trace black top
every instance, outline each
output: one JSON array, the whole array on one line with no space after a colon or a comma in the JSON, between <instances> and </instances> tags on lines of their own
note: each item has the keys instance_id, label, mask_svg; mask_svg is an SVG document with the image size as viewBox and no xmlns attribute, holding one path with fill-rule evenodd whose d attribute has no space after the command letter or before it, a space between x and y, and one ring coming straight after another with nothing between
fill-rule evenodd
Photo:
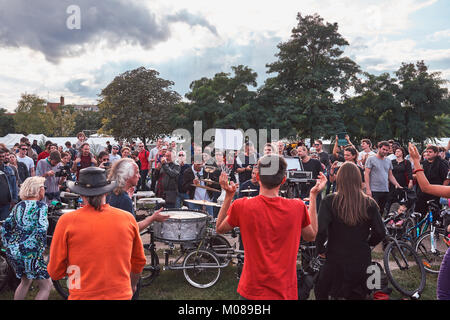
<instances>
[{"instance_id":1,"label":"black top","mask_svg":"<svg viewBox=\"0 0 450 320\"><path fill-rule=\"evenodd\" d=\"M392 171L393 175L399 184L403 187L408 187L408 181L412 180L413 179L412 174L412 168L411 164L409 160L404 160L398 164L397 159L393 159L395 160L392 160L393 169Z\"/></svg>"},{"instance_id":2,"label":"black top","mask_svg":"<svg viewBox=\"0 0 450 320\"><path fill-rule=\"evenodd\" d=\"M319 160L311 158L308 162L304 163L302 161L303 170L305 171L312 172L312 179L318 179L319 173L319 172L323 172L323 169L322 164ZM301 197L307 197L309 194L310 190L314 187L315 183L310 183L306 184L302 184L300 185L300 189Z\"/></svg>"},{"instance_id":3,"label":"black top","mask_svg":"<svg viewBox=\"0 0 450 320\"><path fill-rule=\"evenodd\" d=\"M242 183L241 187L239 191L239 198L246 197L254 197L259 195L260 186L258 183L254 184L251 180L251 179ZM248 189L256 190L258 191L250 192L241 192L244 190L250 190Z\"/></svg>"},{"instance_id":4,"label":"black top","mask_svg":"<svg viewBox=\"0 0 450 320\"><path fill-rule=\"evenodd\" d=\"M318 232L316 238L316 244L318 253L326 253L327 261L338 263L354 263L369 264L371 260L371 253L370 246L376 246L385 236L385 229L376 203L373 201L367 209L369 219L359 225L353 226L346 225L337 215L337 211L331 205L336 194L330 194L324 198L321 202L318 218ZM323 245L328 239L327 248Z\"/></svg>"}]
</instances>

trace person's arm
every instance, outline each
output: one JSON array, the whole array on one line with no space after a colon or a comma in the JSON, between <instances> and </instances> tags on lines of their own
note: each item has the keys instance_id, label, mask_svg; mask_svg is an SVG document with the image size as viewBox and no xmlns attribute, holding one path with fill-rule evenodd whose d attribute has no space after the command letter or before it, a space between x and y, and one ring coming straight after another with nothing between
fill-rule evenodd
<instances>
[{"instance_id":1,"label":"person's arm","mask_svg":"<svg viewBox=\"0 0 450 320\"><path fill-rule=\"evenodd\" d=\"M139 222L138 223L139 230L140 232L144 230L149 227L154 221L163 222L170 218L170 215L162 215L160 214L161 212L164 208L163 207L156 211L150 216Z\"/></svg>"},{"instance_id":2,"label":"person's arm","mask_svg":"<svg viewBox=\"0 0 450 320\"><path fill-rule=\"evenodd\" d=\"M369 246L375 246L383 240L386 236L386 230L382 220L381 215L379 211L377 206L374 204L368 208L369 212L368 212L371 219L371 230L370 235L368 241Z\"/></svg>"},{"instance_id":3,"label":"person's arm","mask_svg":"<svg viewBox=\"0 0 450 320\"><path fill-rule=\"evenodd\" d=\"M410 161L405 159L406 169L406 174L409 181L408 182L408 189L412 189L413 187L413 179L411 162Z\"/></svg>"},{"instance_id":4,"label":"person's arm","mask_svg":"<svg viewBox=\"0 0 450 320\"><path fill-rule=\"evenodd\" d=\"M336 179L337 165L338 161L335 161L332 165L330 169L329 177L329 181L332 183L334 183Z\"/></svg>"},{"instance_id":5,"label":"person's arm","mask_svg":"<svg viewBox=\"0 0 450 320\"><path fill-rule=\"evenodd\" d=\"M372 193L370 187L370 176L371 168L365 167L364 176L366 190L366 194L370 196L372 196Z\"/></svg>"},{"instance_id":6,"label":"person's arm","mask_svg":"<svg viewBox=\"0 0 450 320\"><path fill-rule=\"evenodd\" d=\"M324 258L325 258L326 252L325 242L327 241L328 237L328 227L332 220L332 214L331 209L328 205L328 200L323 200L321 204L319 211L318 220L318 230L315 241L316 246L317 250L317 254Z\"/></svg>"},{"instance_id":7,"label":"person's arm","mask_svg":"<svg viewBox=\"0 0 450 320\"><path fill-rule=\"evenodd\" d=\"M180 166L176 165L173 166L173 168L170 167L168 163L164 163L162 166L164 170L165 173L171 178L177 178L180 173Z\"/></svg>"},{"instance_id":8,"label":"person's arm","mask_svg":"<svg viewBox=\"0 0 450 320\"><path fill-rule=\"evenodd\" d=\"M397 188L402 188L402 186L398 183L393 174L391 168L388 173L388 178L391 183Z\"/></svg>"},{"instance_id":9,"label":"person's arm","mask_svg":"<svg viewBox=\"0 0 450 320\"><path fill-rule=\"evenodd\" d=\"M30 176L34 177L35 175L35 170L34 165L30 170Z\"/></svg>"},{"instance_id":10,"label":"person's arm","mask_svg":"<svg viewBox=\"0 0 450 320\"><path fill-rule=\"evenodd\" d=\"M338 136L336 136L336 138L335 143L333 148L333 152L332 152L334 157L337 159L339 158L339 150L340 152L338 145Z\"/></svg>"},{"instance_id":11,"label":"person's arm","mask_svg":"<svg viewBox=\"0 0 450 320\"><path fill-rule=\"evenodd\" d=\"M349 136L347 134L345 137L346 141L347 139L348 144L357 150L357 149L352 143L350 140Z\"/></svg>"},{"instance_id":12,"label":"person's arm","mask_svg":"<svg viewBox=\"0 0 450 320\"><path fill-rule=\"evenodd\" d=\"M134 218L130 217L134 234L132 249L130 260L131 267L130 274L131 285L133 294L136 290L139 279L143 269L146 263L146 259L142 242L140 235L138 226Z\"/></svg>"},{"instance_id":13,"label":"person's arm","mask_svg":"<svg viewBox=\"0 0 450 320\"><path fill-rule=\"evenodd\" d=\"M306 241L314 241L316 237L318 229L317 215L316 208L316 200L317 196L324 188L326 186L327 180L324 174L320 172L315 186L310 190L309 201L309 212L310 224L301 230L302 238Z\"/></svg>"},{"instance_id":14,"label":"person's arm","mask_svg":"<svg viewBox=\"0 0 450 320\"><path fill-rule=\"evenodd\" d=\"M420 164L420 156L416 147L411 143L409 143L409 150L410 156L413 161L415 168L415 172L417 181L423 193L426 193L431 195L443 197L450 198L450 187L448 186L435 185L431 185L425 175L421 165Z\"/></svg>"},{"instance_id":15,"label":"person's arm","mask_svg":"<svg viewBox=\"0 0 450 320\"><path fill-rule=\"evenodd\" d=\"M225 190L225 198L224 200L216 221L216 233L223 234L233 229L233 228L228 222L227 213L232 201L237 188L234 182L228 182L228 175L224 172L222 172L219 179L220 186Z\"/></svg>"}]
</instances>

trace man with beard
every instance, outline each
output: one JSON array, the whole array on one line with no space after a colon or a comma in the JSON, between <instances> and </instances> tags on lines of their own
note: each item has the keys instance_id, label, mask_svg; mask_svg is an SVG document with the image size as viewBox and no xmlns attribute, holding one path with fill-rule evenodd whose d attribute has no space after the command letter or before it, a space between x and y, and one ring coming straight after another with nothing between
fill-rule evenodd
<instances>
[{"instance_id":1,"label":"man with beard","mask_svg":"<svg viewBox=\"0 0 450 320\"><path fill-rule=\"evenodd\" d=\"M387 141L383 141L378 144L378 151L376 155L368 158L366 162L364 177L366 188L366 194L373 197L373 199L377 202L382 216L384 215L385 206L389 195L389 181L397 188L401 188L400 184L396 180L392 172L393 168L392 161L387 158L390 146Z\"/></svg>"}]
</instances>

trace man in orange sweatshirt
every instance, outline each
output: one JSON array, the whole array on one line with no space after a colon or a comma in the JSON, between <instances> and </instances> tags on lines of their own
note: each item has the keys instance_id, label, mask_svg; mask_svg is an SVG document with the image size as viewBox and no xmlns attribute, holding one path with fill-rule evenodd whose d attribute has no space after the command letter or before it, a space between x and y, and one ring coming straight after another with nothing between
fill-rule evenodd
<instances>
[{"instance_id":1,"label":"man in orange sweatshirt","mask_svg":"<svg viewBox=\"0 0 450 320\"><path fill-rule=\"evenodd\" d=\"M67 275L69 279L69 300L122 300L131 299L146 261L137 223L133 216L128 212L114 208L106 204L106 195L116 187L116 183L107 181L105 170L97 167L89 167L80 171L80 177L78 183L68 182L68 186L71 191L82 196L85 206L77 210L62 215L56 226L50 249L50 259L47 269L52 279L56 280L61 279Z\"/></svg>"}]
</instances>

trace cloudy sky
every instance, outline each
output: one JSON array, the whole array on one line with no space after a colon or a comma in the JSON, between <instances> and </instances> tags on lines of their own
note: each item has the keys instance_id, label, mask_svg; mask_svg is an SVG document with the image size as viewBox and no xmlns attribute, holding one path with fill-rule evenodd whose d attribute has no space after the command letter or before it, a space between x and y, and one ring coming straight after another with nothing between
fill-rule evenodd
<instances>
[{"instance_id":1,"label":"cloudy sky","mask_svg":"<svg viewBox=\"0 0 450 320\"><path fill-rule=\"evenodd\" d=\"M63 94L66 103L95 103L101 90L121 73L141 66L158 70L161 77L175 82L173 89L184 96L191 82L205 76L210 77L219 72L231 72L230 67L241 64L248 66L258 73L258 87L268 78L266 64L276 60L277 44L289 39L292 28L297 24L296 16L298 11L305 15L317 13L330 23L338 22L340 33L351 43L344 53L360 65L364 71L376 74L396 71L402 62L424 60L432 71L441 71L443 78L450 80L450 0L250 0L132 0L0 0L0 106L13 112L22 93L32 93L56 103Z\"/></svg>"}]
</instances>

